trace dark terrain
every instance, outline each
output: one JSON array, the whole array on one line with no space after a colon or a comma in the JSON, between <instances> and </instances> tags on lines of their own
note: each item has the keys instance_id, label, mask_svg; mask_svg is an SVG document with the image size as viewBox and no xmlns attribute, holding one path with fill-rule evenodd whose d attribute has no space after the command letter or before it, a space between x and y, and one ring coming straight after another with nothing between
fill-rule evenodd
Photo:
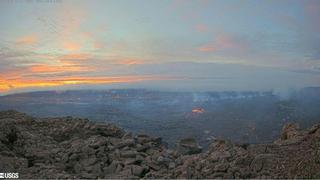
<instances>
[{"instance_id":1,"label":"dark terrain","mask_svg":"<svg viewBox=\"0 0 320 180\"><path fill-rule=\"evenodd\" d=\"M231 91L221 92L163 92L139 89L133 89L94 91L89 90L77 91L55 91L24 93L4 96L0 96L0 110L7 110L14 109L31 115L37 117L56 117L69 116L87 118L93 121L106 122L112 123L122 127L126 130L135 133L142 133L162 137L172 148L179 139L191 137L195 138L205 149L214 138L230 139L234 142L245 143L266 143L271 142L277 138L283 125L289 122L294 122L299 123L302 128L307 128L320 121L320 88L313 88L306 88L288 93L283 96L271 91L265 92L235 92Z\"/></svg>"},{"instance_id":2,"label":"dark terrain","mask_svg":"<svg viewBox=\"0 0 320 180\"><path fill-rule=\"evenodd\" d=\"M18 172L20 178L131 178L320 178L320 125L315 125L306 130L300 130L297 124L290 123L283 127L280 137L274 143L264 144L243 144L233 143L227 140L217 139L213 140L207 150L201 153L201 149L192 138L181 140L175 149L168 149L160 138L156 138L141 134L133 135L114 125L94 122L83 119L69 117L63 118L52 118L44 119L36 118L14 111L2 111L0 115L0 172Z\"/></svg>"}]
</instances>

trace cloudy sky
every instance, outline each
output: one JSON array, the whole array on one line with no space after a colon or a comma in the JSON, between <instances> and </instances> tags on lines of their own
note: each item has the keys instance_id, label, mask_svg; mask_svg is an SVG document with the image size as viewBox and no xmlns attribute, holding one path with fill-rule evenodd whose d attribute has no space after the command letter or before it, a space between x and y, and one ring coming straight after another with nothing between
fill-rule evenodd
<instances>
[{"instance_id":1,"label":"cloudy sky","mask_svg":"<svg viewBox=\"0 0 320 180\"><path fill-rule=\"evenodd\" d=\"M3 0L0 4L0 93L10 93L24 91L54 89L137 88L147 88L165 90L201 91L212 90L265 90L320 86L320 0L314 0L168 0L90 0L86 1L76 0Z\"/></svg>"}]
</instances>

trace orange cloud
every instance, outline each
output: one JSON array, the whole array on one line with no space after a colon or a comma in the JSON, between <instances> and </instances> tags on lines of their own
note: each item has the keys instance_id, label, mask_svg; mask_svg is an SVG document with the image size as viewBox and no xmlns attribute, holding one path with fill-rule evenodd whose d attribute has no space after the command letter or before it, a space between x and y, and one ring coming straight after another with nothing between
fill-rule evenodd
<instances>
[{"instance_id":1,"label":"orange cloud","mask_svg":"<svg viewBox=\"0 0 320 180\"><path fill-rule=\"evenodd\" d=\"M71 72L82 72L94 70L92 68L81 66L71 65L63 66L45 65L34 65L30 67L30 71L33 73L54 73Z\"/></svg>"},{"instance_id":2,"label":"orange cloud","mask_svg":"<svg viewBox=\"0 0 320 180\"><path fill-rule=\"evenodd\" d=\"M87 59L91 56L88 54L67 54L65 55L64 55L60 58L65 59L70 59L83 60Z\"/></svg>"},{"instance_id":3,"label":"orange cloud","mask_svg":"<svg viewBox=\"0 0 320 180\"><path fill-rule=\"evenodd\" d=\"M208 44L210 45L205 45L198 48L197 50L203 52L211 52L219 50L218 49L212 45Z\"/></svg>"},{"instance_id":4,"label":"orange cloud","mask_svg":"<svg viewBox=\"0 0 320 180\"><path fill-rule=\"evenodd\" d=\"M125 65L134 65L142 64L146 63L142 60L136 59L122 59L124 60L120 60L118 64Z\"/></svg>"},{"instance_id":5,"label":"orange cloud","mask_svg":"<svg viewBox=\"0 0 320 180\"><path fill-rule=\"evenodd\" d=\"M80 50L81 46L79 43L74 42L70 41L67 41L62 43L63 48L69 51L76 51Z\"/></svg>"},{"instance_id":6,"label":"orange cloud","mask_svg":"<svg viewBox=\"0 0 320 180\"><path fill-rule=\"evenodd\" d=\"M2 82L0 82L0 93L6 92L10 90L10 86L9 88L8 85L6 83Z\"/></svg>"},{"instance_id":7,"label":"orange cloud","mask_svg":"<svg viewBox=\"0 0 320 180\"><path fill-rule=\"evenodd\" d=\"M19 45L33 45L37 43L38 39L35 35L31 35L27 36L21 37L20 38L16 40L16 44Z\"/></svg>"},{"instance_id":8,"label":"orange cloud","mask_svg":"<svg viewBox=\"0 0 320 180\"><path fill-rule=\"evenodd\" d=\"M10 80L0 79L0 92L7 92L11 90L25 88L35 88L54 87L67 85L84 84L102 84L123 83L127 83L143 81L156 80L168 80L173 79L173 78L161 76L114 76L112 77L74 77L59 79L51 79L53 80L48 79L42 80L43 79L35 80L26 80L22 79L16 80Z\"/></svg>"},{"instance_id":9,"label":"orange cloud","mask_svg":"<svg viewBox=\"0 0 320 180\"><path fill-rule=\"evenodd\" d=\"M101 49L105 47L105 46L102 42L96 41L93 43L93 47L96 49Z\"/></svg>"},{"instance_id":10,"label":"orange cloud","mask_svg":"<svg viewBox=\"0 0 320 180\"><path fill-rule=\"evenodd\" d=\"M216 42L217 46L221 49L231 48L237 46L237 42L234 41L234 39L231 39L233 38L227 35L219 35Z\"/></svg>"},{"instance_id":11,"label":"orange cloud","mask_svg":"<svg viewBox=\"0 0 320 180\"><path fill-rule=\"evenodd\" d=\"M64 65L73 65L82 64L78 61L82 61L87 60L91 57L89 54L66 54L68 55L64 55L59 58L59 62L63 64Z\"/></svg>"},{"instance_id":12,"label":"orange cloud","mask_svg":"<svg viewBox=\"0 0 320 180\"><path fill-rule=\"evenodd\" d=\"M247 45L245 41L237 39L227 34L219 34L214 41L210 42L209 43L204 45L197 48L197 50L203 52L207 52L220 51L228 49L237 50L243 50L247 48Z\"/></svg>"}]
</instances>

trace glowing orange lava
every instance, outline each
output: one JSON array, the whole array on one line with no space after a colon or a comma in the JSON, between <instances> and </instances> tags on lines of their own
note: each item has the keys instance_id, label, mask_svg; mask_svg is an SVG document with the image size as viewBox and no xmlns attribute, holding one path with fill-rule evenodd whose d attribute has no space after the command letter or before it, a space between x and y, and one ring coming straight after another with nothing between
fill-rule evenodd
<instances>
[{"instance_id":1,"label":"glowing orange lava","mask_svg":"<svg viewBox=\"0 0 320 180\"><path fill-rule=\"evenodd\" d=\"M192 113L201 114L205 112L206 111L202 108L193 108L192 111Z\"/></svg>"}]
</instances>

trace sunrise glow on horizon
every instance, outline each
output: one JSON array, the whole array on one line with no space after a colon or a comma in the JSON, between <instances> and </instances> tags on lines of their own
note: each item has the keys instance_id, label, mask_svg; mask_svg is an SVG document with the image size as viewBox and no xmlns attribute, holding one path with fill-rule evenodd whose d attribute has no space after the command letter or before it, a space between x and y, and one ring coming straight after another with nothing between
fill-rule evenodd
<instances>
[{"instance_id":1,"label":"sunrise glow on horizon","mask_svg":"<svg viewBox=\"0 0 320 180\"><path fill-rule=\"evenodd\" d=\"M320 1L314 0L253 1L247 0L240 1L232 0L165 0L161 1L139 0L135 1L115 0L104 1L100 0L55 0L50 1L28 0L5 0L0 2L0 94L4 94L22 91L52 89L79 85L91 87L97 85L123 84L127 87L133 87L181 90L244 90L249 89L266 90L270 89L315 86L320 86L320 5Z\"/></svg>"}]
</instances>

